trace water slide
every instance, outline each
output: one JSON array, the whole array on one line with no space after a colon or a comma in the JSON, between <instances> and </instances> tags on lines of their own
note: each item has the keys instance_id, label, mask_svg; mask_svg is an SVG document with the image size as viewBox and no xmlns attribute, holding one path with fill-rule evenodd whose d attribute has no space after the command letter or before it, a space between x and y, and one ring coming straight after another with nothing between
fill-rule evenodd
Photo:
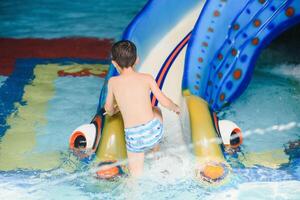
<instances>
[{"instance_id":1,"label":"water slide","mask_svg":"<svg viewBox=\"0 0 300 200\"><path fill-rule=\"evenodd\" d=\"M212 0L208 1L190 0L181 1L167 0L150 0L129 25L123 34L123 39L129 39L136 44L141 62L137 67L137 71L152 74L156 79L157 83L164 93L181 106L182 112L179 121L182 134L190 137L196 164L196 176L211 182L215 182L226 178L230 169L224 157L223 150L224 145L230 145L230 137L233 133L237 134L241 143L240 130L231 125L219 123L215 113L238 98L246 88L250 81L256 60L263 48L268 45L270 41L287 29L300 21L300 4L295 0L274 1L270 0ZM106 92L106 84L102 90L96 117L98 121L94 124L82 126L77 129L77 137L71 137L71 144L80 143L78 136L86 140L92 152L96 153L95 163L112 163L126 159L126 151L122 119L120 114L110 117L102 115L102 109L105 102ZM99 176L108 177L122 171L119 166L108 170L98 171ZM162 108L165 125L175 123L173 114ZM106 79L106 83L109 78L118 74L116 70L111 66ZM152 105L161 107L151 94ZM85 133L88 129L92 129L94 133L89 141L90 136ZM215 140L222 136L223 145ZM222 129L225 133L227 128L227 135L223 136ZM166 126L166 133L170 127Z\"/></svg>"}]
</instances>

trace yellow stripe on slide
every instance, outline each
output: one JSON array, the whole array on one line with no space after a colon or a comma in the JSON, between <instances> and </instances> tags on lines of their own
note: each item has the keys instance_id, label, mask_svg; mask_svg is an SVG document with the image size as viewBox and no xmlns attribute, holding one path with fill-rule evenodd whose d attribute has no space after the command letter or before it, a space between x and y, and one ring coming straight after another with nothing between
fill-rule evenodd
<instances>
[{"instance_id":1,"label":"yellow stripe on slide","mask_svg":"<svg viewBox=\"0 0 300 200\"><path fill-rule=\"evenodd\" d=\"M59 166L60 162L60 152L34 152L37 142L36 140L37 134L44 134L39 131L39 129L47 124L47 120L46 115L48 107L48 101L52 99L55 94L54 82L57 78L57 72L64 69L68 70L73 69L79 71L88 67L95 69L96 65L86 64L76 64L59 66L61 64L49 64L45 65L37 65L34 69L35 78L30 85L25 85L22 101L26 102L26 105L21 105L17 102L15 106L17 111L11 114L7 119L7 123L10 128L6 131L5 135L1 138L0 147L0 170L30 169L41 170L49 170ZM68 139L66 138L66 144ZM68 148L67 145L65 151Z\"/></svg>"}]
</instances>

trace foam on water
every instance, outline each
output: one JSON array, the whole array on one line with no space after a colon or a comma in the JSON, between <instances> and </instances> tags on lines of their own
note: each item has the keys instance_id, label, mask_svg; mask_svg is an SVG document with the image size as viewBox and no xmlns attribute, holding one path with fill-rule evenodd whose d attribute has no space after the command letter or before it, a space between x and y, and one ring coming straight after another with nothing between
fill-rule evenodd
<instances>
[{"instance_id":1,"label":"foam on water","mask_svg":"<svg viewBox=\"0 0 300 200\"><path fill-rule=\"evenodd\" d=\"M300 64L279 64L281 65L270 67L265 67L258 70L261 71L276 75L283 77L292 78L298 81L300 81Z\"/></svg>"},{"instance_id":2,"label":"foam on water","mask_svg":"<svg viewBox=\"0 0 300 200\"><path fill-rule=\"evenodd\" d=\"M284 181L280 182L260 182L244 183L239 185L235 188L223 191L221 191L217 194L210 195L207 199L211 200L216 199L230 199L234 200L238 199L245 200L252 200L254 197L259 200L262 199L283 199L294 200L299 199L300 193L299 186L300 188L300 182L298 181Z\"/></svg>"}]
</instances>

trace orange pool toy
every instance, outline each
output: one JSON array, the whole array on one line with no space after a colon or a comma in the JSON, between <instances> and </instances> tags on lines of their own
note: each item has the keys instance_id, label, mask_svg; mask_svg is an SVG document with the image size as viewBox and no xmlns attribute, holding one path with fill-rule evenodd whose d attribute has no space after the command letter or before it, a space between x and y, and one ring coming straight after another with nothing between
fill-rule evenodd
<instances>
[{"instance_id":1,"label":"orange pool toy","mask_svg":"<svg viewBox=\"0 0 300 200\"><path fill-rule=\"evenodd\" d=\"M99 170L96 172L97 178L102 179L112 179L116 177L124 174L123 170L121 166L114 166L113 164L117 162L115 161L105 161L107 162L103 162L98 165L99 166Z\"/></svg>"},{"instance_id":2,"label":"orange pool toy","mask_svg":"<svg viewBox=\"0 0 300 200\"><path fill-rule=\"evenodd\" d=\"M216 180L220 178L224 175L225 172L223 166L219 165L218 165L209 164L205 166L203 172L202 172L205 177L210 179L212 180Z\"/></svg>"}]
</instances>

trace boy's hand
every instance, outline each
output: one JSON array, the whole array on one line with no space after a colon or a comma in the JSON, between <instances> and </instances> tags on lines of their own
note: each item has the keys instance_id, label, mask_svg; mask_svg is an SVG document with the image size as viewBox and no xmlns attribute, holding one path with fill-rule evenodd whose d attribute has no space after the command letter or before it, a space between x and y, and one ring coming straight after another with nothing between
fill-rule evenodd
<instances>
[{"instance_id":1,"label":"boy's hand","mask_svg":"<svg viewBox=\"0 0 300 200\"><path fill-rule=\"evenodd\" d=\"M180 113L180 109L178 105L174 104L172 111L176 113L178 116Z\"/></svg>"},{"instance_id":2,"label":"boy's hand","mask_svg":"<svg viewBox=\"0 0 300 200\"><path fill-rule=\"evenodd\" d=\"M117 104L115 104L114 107L114 114L118 113L119 112L120 112L119 108Z\"/></svg>"},{"instance_id":3,"label":"boy's hand","mask_svg":"<svg viewBox=\"0 0 300 200\"><path fill-rule=\"evenodd\" d=\"M107 115L111 116L119 112L120 112L120 111L117 104L116 103L113 107L114 111L113 109L113 112L109 112L107 111L103 113L103 115Z\"/></svg>"}]
</instances>

